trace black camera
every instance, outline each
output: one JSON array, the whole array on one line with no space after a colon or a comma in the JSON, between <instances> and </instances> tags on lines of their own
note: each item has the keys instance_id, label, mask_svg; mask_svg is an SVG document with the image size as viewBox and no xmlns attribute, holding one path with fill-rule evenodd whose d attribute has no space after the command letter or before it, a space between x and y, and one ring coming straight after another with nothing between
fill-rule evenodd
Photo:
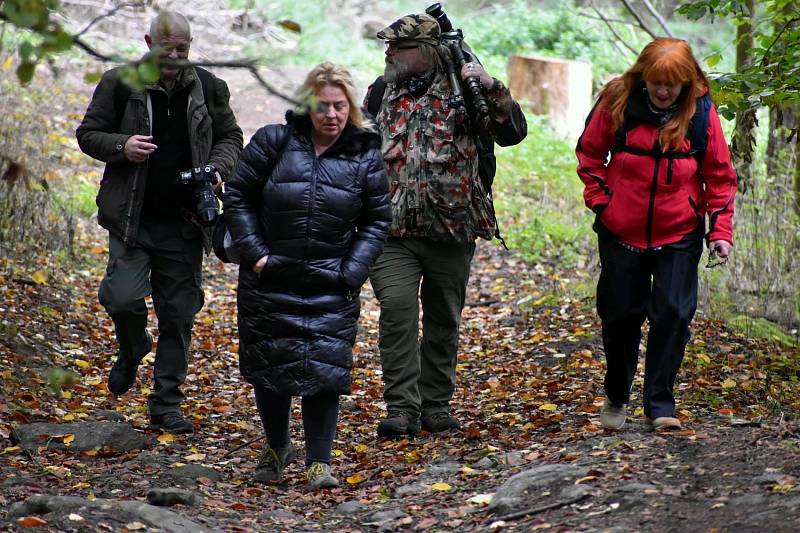
<instances>
[{"instance_id":1,"label":"black camera","mask_svg":"<svg viewBox=\"0 0 800 533\"><path fill-rule=\"evenodd\" d=\"M209 164L201 167L196 167L179 173L178 182L182 185L193 186L196 203L196 213L199 223L204 226L213 226L217 220L218 214L218 206L214 190L216 168Z\"/></svg>"},{"instance_id":2,"label":"black camera","mask_svg":"<svg viewBox=\"0 0 800 533\"><path fill-rule=\"evenodd\" d=\"M425 10L426 14L430 15L438 22L442 32L444 33L448 33L453 31L453 27L448 17L444 11L440 3L435 3L430 6Z\"/></svg>"}]
</instances>

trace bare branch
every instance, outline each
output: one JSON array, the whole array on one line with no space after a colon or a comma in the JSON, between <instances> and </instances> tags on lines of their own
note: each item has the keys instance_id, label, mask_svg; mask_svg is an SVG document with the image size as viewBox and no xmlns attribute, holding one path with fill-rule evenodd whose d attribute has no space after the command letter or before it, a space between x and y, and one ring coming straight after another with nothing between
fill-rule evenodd
<instances>
[{"instance_id":1,"label":"bare branch","mask_svg":"<svg viewBox=\"0 0 800 533\"><path fill-rule=\"evenodd\" d=\"M580 10L577 14L582 17L591 19L596 20L600 20L622 24L627 25L638 26L637 24L628 20L607 17L603 18L586 13L581 11Z\"/></svg>"},{"instance_id":2,"label":"bare branch","mask_svg":"<svg viewBox=\"0 0 800 533\"><path fill-rule=\"evenodd\" d=\"M667 22L655 8L649 0L642 0L642 2L650 13L664 30L669 37L674 37L674 35L668 26Z\"/></svg>"},{"instance_id":3,"label":"bare branch","mask_svg":"<svg viewBox=\"0 0 800 533\"><path fill-rule=\"evenodd\" d=\"M113 9L103 14L99 15L89 22L87 26L76 35L75 34L75 38L79 37L88 31L91 27L102 19L109 18L122 9L129 7L143 7L146 5L142 2L130 2L128 3L124 3L119 5Z\"/></svg>"},{"instance_id":4,"label":"bare branch","mask_svg":"<svg viewBox=\"0 0 800 533\"><path fill-rule=\"evenodd\" d=\"M622 43L629 51L635 55L638 55L638 51L634 50L627 42L616 30L609 21L595 5L594 0L590 0L590 5L596 13L600 19L604 22L615 37L618 41Z\"/></svg>"},{"instance_id":5,"label":"bare branch","mask_svg":"<svg viewBox=\"0 0 800 533\"><path fill-rule=\"evenodd\" d=\"M630 3L629 0L621 0L629 12L636 20L641 28L654 39L658 36L647 26L647 25Z\"/></svg>"}]
</instances>

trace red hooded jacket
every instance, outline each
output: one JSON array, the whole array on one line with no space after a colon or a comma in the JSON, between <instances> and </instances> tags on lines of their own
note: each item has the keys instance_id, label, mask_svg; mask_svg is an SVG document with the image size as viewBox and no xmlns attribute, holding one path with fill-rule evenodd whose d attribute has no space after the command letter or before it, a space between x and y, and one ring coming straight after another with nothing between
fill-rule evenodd
<instances>
[{"instance_id":1,"label":"red hooded jacket","mask_svg":"<svg viewBox=\"0 0 800 533\"><path fill-rule=\"evenodd\" d=\"M705 216L709 215L708 241L725 240L732 244L732 222L737 185L736 174L731 164L729 151L715 107L711 105L709 112L706 150L700 164L695 157L672 158L658 157L652 153L643 154L618 151L609 156L616 144L616 132L613 127L610 113L601 100L587 119L586 127L577 144L578 174L585 185L584 198L586 205L599 215L600 222L620 241L640 249L652 249L677 242L696 229ZM625 145L639 152L649 152L656 146L660 130L654 124L639 122L626 132ZM675 152L689 152L690 140L685 138Z\"/></svg>"}]
</instances>

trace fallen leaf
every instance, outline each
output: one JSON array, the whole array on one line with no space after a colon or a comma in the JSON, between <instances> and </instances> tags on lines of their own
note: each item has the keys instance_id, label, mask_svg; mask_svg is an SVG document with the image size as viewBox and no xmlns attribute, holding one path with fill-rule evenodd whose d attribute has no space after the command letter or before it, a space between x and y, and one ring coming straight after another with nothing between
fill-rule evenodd
<instances>
[{"instance_id":1,"label":"fallen leaf","mask_svg":"<svg viewBox=\"0 0 800 533\"><path fill-rule=\"evenodd\" d=\"M438 482L431 485L431 489L435 490L436 491L448 491L452 490L452 486L450 484L443 482Z\"/></svg>"},{"instance_id":2,"label":"fallen leaf","mask_svg":"<svg viewBox=\"0 0 800 533\"><path fill-rule=\"evenodd\" d=\"M736 381L731 378L728 378L722 382L722 387L726 389L728 389L735 388L737 384L736 385Z\"/></svg>"},{"instance_id":3,"label":"fallen leaf","mask_svg":"<svg viewBox=\"0 0 800 533\"><path fill-rule=\"evenodd\" d=\"M17 524L23 527L39 527L47 525L46 521L38 517L32 516L21 517L21 518L17 519Z\"/></svg>"},{"instance_id":4,"label":"fallen leaf","mask_svg":"<svg viewBox=\"0 0 800 533\"><path fill-rule=\"evenodd\" d=\"M140 522L137 521L133 522L127 523L125 527L129 530L138 530L145 529L146 525Z\"/></svg>"},{"instance_id":5,"label":"fallen leaf","mask_svg":"<svg viewBox=\"0 0 800 533\"><path fill-rule=\"evenodd\" d=\"M548 411L556 411L557 409L557 405L550 403L546 403L539 406L540 411L541 410Z\"/></svg>"},{"instance_id":6,"label":"fallen leaf","mask_svg":"<svg viewBox=\"0 0 800 533\"><path fill-rule=\"evenodd\" d=\"M63 440L63 444L68 447L72 444L71 443L75 440L75 435L73 434L69 434L64 436Z\"/></svg>"},{"instance_id":7,"label":"fallen leaf","mask_svg":"<svg viewBox=\"0 0 800 533\"><path fill-rule=\"evenodd\" d=\"M587 475L589 476L582 477L576 480L575 483L577 485L590 482L596 480L598 476L591 475Z\"/></svg>"},{"instance_id":8,"label":"fallen leaf","mask_svg":"<svg viewBox=\"0 0 800 533\"><path fill-rule=\"evenodd\" d=\"M38 270L31 275L31 279L38 285L45 285L48 281L48 277L47 273L42 270Z\"/></svg>"},{"instance_id":9,"label":"fallen leaf","mask_svg":"<svg viewBox=\"0 0 800 533\"><path fill-rule=\"evenodd\" d=\"M361 473L357 473L353 475L346 478L346 482L351 485L356 485L362 482L366 479L364 475Z\"/></svg>"},{"instance_id":10,"label":"fallen leaf","mask_svg":"<svg viewBox=\"0 0 800 533\"><path fill-rule=\"evenodd\" d=\"M467 500L468 503L476 505L489 505L491 502L494 495L493 493L488 493L484 494L478 494L473 496Z\"/></svg>"},{"instance_id":11,"label":"fallen leaf","mask_svg":"<svg viewBox=\"0 0 800 533\"><path fill-rule=\"evenodd\" d=\"M169 433L163 433L156 439L162 444L166 444L164 445L171 443L175 441L175 437L173 434Z\"/></svg>"},{"instance_id":12,"label":"fallen leaf","mask_svg":"<svg viewBox=\"0 0 800 533\"><path fill-rule=\"evenodd\" d=\"M84 520L83 517L77 514L73 513L70 513L67 518L71 521L74 521L79 522Z\"/></svg>"},{"instance_id":13,"label":"fallen leaf","mask_svg":"<svg viewBox=\"0 0 800 533\"><path fill-rule=\"evenodd\" d=\"M206 454L202 453L195 453L184 457L184 460L189 462L194 461L201 461L206 458Z\"/></svg>"}]
</instances>

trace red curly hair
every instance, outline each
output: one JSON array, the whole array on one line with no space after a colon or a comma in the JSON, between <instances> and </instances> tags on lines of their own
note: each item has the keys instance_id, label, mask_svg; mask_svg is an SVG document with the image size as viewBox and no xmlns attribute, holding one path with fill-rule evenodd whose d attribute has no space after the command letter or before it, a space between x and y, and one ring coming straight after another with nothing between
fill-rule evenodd
<instances>
[{"instance_id":1,"label":"red curly hair","mask_svg":"<svg viewBox=\"0 0 800 533\"><path fill-rule=\"evenodd\" d=\"M626 106L632 92L638 89L644 81L657 82L683 85L683 89L678 101L679 108L673 117L662 127L660 135L660 145L667 150L677 148L686 135L690 121L695 112L696 99L710 91L709 82L693 55L689 44L684 40L673 38L657 38L644 47L633 66L621 76L612 80L602 89L600 97L604 107L610 111L615 131L622 126Z\"/></svg>"}]
</instances>

